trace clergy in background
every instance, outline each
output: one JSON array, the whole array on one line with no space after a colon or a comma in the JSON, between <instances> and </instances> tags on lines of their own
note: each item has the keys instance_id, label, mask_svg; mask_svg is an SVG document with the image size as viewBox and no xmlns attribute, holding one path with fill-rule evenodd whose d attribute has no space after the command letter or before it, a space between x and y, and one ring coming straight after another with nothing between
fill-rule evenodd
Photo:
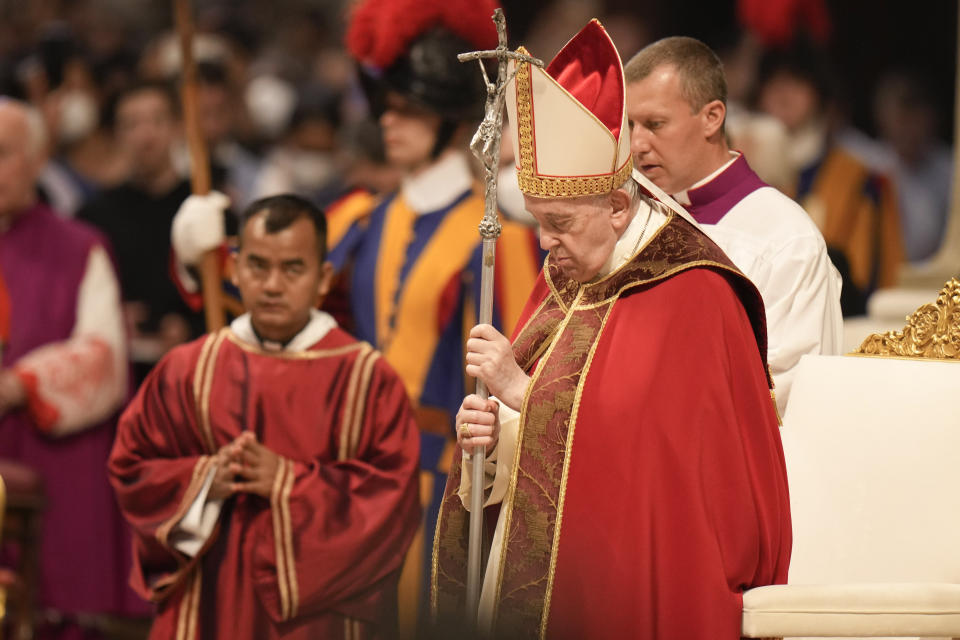
<instances>
[{"instance_id":1,"label":"clergy in background","mask_svg":"<svg viewBox=\"0 0 960 640\"><path fill-rule=\"evenodd\" d=\"M694 38L670 37L645 47L624 66L627 87L627 112L630 123L631 148L636 166L644 175L686 207L704 231L755 284L764 300L768 333L768 361L774 381L778 410L784 412L797 363L804 354L839 355L842 340L841 277L829 258L822 234L806 212L795 202L758 178L743 155L729 148L724 129L726 113L726 81L720 61L711 49Z\"/></svg>"},{"instance_id":2,"label":"clergy in background","mask_svg":"<svg viewBox=\"0 0 960 640\"><path fill-rule=\"evenodd\" d=\"M469 483L474 445L487 445L486 515L496 523L482 585L479 616L482 629L494 637L728 639L740 638L743 589L786 581L791 542L787 481L775 409L769 393L763 304L755 287L670 197L632 168L622 69L616 48L595 20L573 38L544 70L520 62L505 97L526 207L539 222L541 246L550 253L511 342L488 325L474 327L468 347L466 372L483 380L498 400L467 396L457 416L458 438L464 452L448 482L436 538L433 608L441 624L463 615Z\"/></svg>"},{"instance_id":3,"label":"clergy in background","mask_svg":"<svg viewBox=\"0 0 960 640\"><path fill-rule=\"evenodd\" d=\"M83 222L63 219L37 196L36 179L45 162L46 134L41 114L24 103L0 96L0 337L2 353L0 372L0 456L30 467L42 478L46 499L39 545L39 606L61 620L54 631L41 622L37 632L45 637L69 637L81 633L78 615L88 620L101 614L143 613L144 608L124 582L129 566L125 527L112 495L105 469L118 409L127 397L126 338L120 301L120 286L103 236Z\"/></svg>"},{"instance_id":4,"label":"clergy in background","mask_svg":"<svg viewBox=\"0 0 960 640\"><path fill-rule=\"evenodd\" d=\"M403 383L375 349L340 330L331 316L315 309L328 290L332 268L325 260L326 226L322 211L297 196L282 195L256 201L244 213L234 279L248 311L222 330L172 350L151 373L121 420L109 467L122 510L135 529L136 564L132 577L136 590L159 605L151 637L223 639L372 638L395 634L397 619L397 586L401 564L419 521L417 476L419 437Z\"/></svg>"}]
</instances>

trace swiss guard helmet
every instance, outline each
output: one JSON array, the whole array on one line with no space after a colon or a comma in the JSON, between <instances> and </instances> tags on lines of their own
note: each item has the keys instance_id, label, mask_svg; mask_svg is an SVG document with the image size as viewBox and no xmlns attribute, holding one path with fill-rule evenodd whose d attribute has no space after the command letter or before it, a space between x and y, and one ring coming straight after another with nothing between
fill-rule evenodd
<instances>
[{"instance_id":1,"label":"swiss guard helmet","mask_svg":"<svg viewBox=\"0 0 960 640\"><path fill-rule=\"evenodd\" d=\"M420 107L442 117L433 154L435 158L446 146L460 123L478 120L482 117L486 94L482 78L474 63L466 64L458 62L457 55L466 51L495 48L498 36L491 16L498 5L491 0L364 0L353 10L347 32L347 47L359 66L360 80L374 116L379 117L385 111L385 96L393 91Z\"/></svg>"}]
</instances>

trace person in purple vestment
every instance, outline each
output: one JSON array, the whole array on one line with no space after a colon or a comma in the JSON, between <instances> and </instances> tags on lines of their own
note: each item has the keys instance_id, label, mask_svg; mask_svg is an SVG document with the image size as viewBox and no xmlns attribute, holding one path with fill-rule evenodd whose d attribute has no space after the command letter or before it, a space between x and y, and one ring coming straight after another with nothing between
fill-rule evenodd
<instances>
[{"instance_id":1,"label":"person in purple vestment","mask_svg":"<svg viewBox=\"0 0 960 640\"><path fill-rule=\"evenodd\" d=\"M35 183L44 159L45 135L40 114L26 105L0 96L0 276L6 288L9 332L0 356L0 456L30 466L43 478L46 494L40 549L39 603L46 620L57 620L56 629L40 624L38 637L91 637L77 626L76 614L124 614L144 611L125 582L130 562L129 543L107 479L106 460L112 443L116 412L127 396L128 369L118 281L105 243L99 233L83 223L62 219L37 198Z\"/></svg>"},{"instance_id":2,"label":"person in purple vestment","mask_svg":"<svg viewBox=\"0 0 960 640\"><path fill-rule=\"evenodd\" d=\"M627 110L631 132L631 151L637 169L688 209L704 231L758 287L765 305L769 344L768 362L776 387L777 407L784 412L796 364L804 354L838 354L841 347L842 319L840 304L840 276L829 257L822 234L800 205L760 180L741 153L730 150L724 130L727 89L722 66L716 54L702 42L688 37L672 37L655 42L639 52L625 66Z\"/></svg>"}]
</instances>

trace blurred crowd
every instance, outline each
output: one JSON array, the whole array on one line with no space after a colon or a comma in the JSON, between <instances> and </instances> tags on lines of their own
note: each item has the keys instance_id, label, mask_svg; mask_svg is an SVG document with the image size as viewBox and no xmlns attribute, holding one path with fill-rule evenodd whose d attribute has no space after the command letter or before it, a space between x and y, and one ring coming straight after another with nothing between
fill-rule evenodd
<instances>
[{"instance_id":1,"label":"blurred crowd","mask_svg":"<svg viewBox=\"0 0 960 640\"><path fill-rule=\"evenodd\" d=\"M174 213L189 193L190 159L183 133L179 95L180 46L169 9L152 3L52 2L10 7L0 24L0 94L22 99L41 110L48 130L48 160L38 183L41 195L61 216L85 219L104 231L113 245L122 287L133 358L138 362L152 363L171 346L203 332L202 318L187 308L167 275L170 227ZM213 187L229 196L235 212L261 196L282 192L299 193L325 206L354 186L382 192L395 188L398 174L385 165L375 124L366 119L366 106L342 43L343 5L327 2L280 13L266 3L199 3L196 19L197 99L200 127L209 150Z\"/></svg>"},{"instance_id":2,"label":"blurred crowd","mask_svg":"<svg viewBox=\"0 0 960 640\"><path fill-rule=\"evenodd\" d=\"M43 197L63 216L79 216L103 228L115 245L132 336L160 336L159 341L134 341L134 357L148 360L203 328L198 317L181 307L176 291L151 280L143 264L161 259L168 250L165 227L186 194L190 163L181 125L177 91L181 56L170 8L159 2L60 1L0 4L0 93L24 99L42 110L49 132L48 160L39 183ZM851 154L857 169L841 178L850 192L836 198L861 198L859 170L873 180L867 194L892 234L882 240L885 257L840 256L850 287L845 314L862 313L865 297L878 286L891 286L900 260L924 261L936 253L945 228L950 191L951 151L938 136L942 123L926 76L914 69L889 69L875 85L874 116L876 139L851 126L845 86L818 39L818 22L798 17L793 41L773 49L758 17L750 27L716 35L712 45L722 56L729 85L728 131L733 147L744 151L762 178L799 200L814 218L825 218L833 195L819 192L814 179L830 149L836 146ZM348 1L298 2L199 2L196 7L199 120L210 154L214 187L228 195L236 211L262 195L293 191L326 206L354 187L384 194L396 188L400 174L385 161L378 132L342 41ZM603 2L556 1L535 11L518 9L526 33L511 33L532 51L556 52L564 36L591 16L600 15L626 59L659 34L657 26L614 5L607 12ZM852 231L821 227L829 244L843 244Z\"/></svg>"}]
</instances>

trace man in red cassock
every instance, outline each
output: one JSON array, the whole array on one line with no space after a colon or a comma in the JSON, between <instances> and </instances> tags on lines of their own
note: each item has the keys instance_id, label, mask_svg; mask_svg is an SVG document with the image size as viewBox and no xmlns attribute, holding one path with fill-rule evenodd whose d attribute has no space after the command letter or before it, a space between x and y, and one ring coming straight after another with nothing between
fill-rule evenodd
<instances>
[{"instance_id":1,"label":"man in red cassock","mask_svg":"<svg viewBox=\"0 0 960 640\"><path fill-rule=\"evenodd\" d=\"M171 351L150 374L121 420L109 467L122 510L135 529L134 588L159 604L151 638L381 638L395 634L397 585L401 563L419 521L417 483L418 437L403 383L375 350L340 330L331 316L315 309L329 287L331 268L325 261L326 227L322 211L296 196L276 196L252 203L243 218L234 280L248 311L226 328Z\"/></svg>"},{"instance_id":2,"label":"man in red cassock","mask_svg":"<svg viewBox=\"0 0 960 640\"><path fill-rule=\"evenodd\" d=\"M480 597L480 631L496 638L558 638L731 639L740 637L743 589L786 581L791 542L787 477L765 362L766 344L763 304L756 289L678 204L631 166L622 69L616 49L599 23L593 20L543 69L517 62L506 99L524 203L540 225L541 246L550 253L511 342L488 325L475 326L467 345L466 372L483 380L497 399L465 398L457 416L458 439L465 454L450 475L436 536L431 605L440 625L463 617L469 493L473 447L487 445L485 500L487 518L495 524Z\"/></svg>"}]
</instances>

